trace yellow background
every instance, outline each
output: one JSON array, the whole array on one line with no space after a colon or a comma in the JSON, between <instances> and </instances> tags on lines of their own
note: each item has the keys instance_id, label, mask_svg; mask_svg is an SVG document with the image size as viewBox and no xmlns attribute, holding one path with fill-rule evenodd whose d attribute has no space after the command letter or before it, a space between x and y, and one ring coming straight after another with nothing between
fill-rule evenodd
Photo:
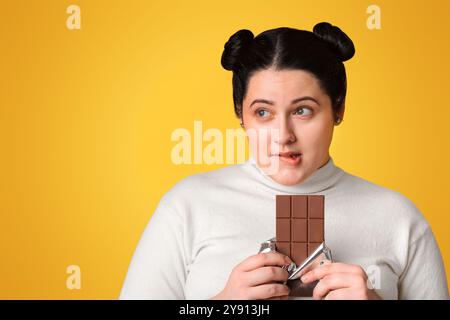
<instances>
[{"instance_id":1,"label":"yellow background","mask_svg":"<svg viewBox=\"0 0 450 320\"><path fill-rule=\"evenodd\" d=\"M450 274L449 194L450 168L450 94L449 1L299 1L124 1L102 0L1 1L0 124L1 157L0 188L0 299L80 299L114 299L118 297L131 257L142 232L161 196L180 179L188 175L221 167L217 165L172 165L169 152L176 143L170 140L171 132L177 128L193 129L194 120L203 120L203 128L238 128L232 107L231 74L220 67L220 58L224 44L237 29L247 28L257 34L267 29L283 26L311 30L316 22L328 21L342 28L355 42L356 56L346 63L348 78L348 92L345 121L336 129L331 152L337 164L345 170L368 180L403 193L415 203L431 224ZM373 2L381 7L382 30L368 30L366 8ZM81 267L81 290L67 290L66 285L66 267L73 264ZM66 29L67 8L72 3L81 7L81 30Z\"/></svg>"}]
</instances>

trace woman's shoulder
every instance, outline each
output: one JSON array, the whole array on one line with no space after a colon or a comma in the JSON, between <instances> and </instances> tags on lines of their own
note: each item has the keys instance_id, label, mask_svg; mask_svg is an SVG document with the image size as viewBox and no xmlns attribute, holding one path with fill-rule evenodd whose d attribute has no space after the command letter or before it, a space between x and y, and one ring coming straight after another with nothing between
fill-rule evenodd
<instances>
[{"instance_id":1,"label":"woman's shoulder","mask_svg":"<svg viewBox=\"0 0 450 320\"><path fill-rule=\"evenodd\" d=\"M385 216L386 222L393 221L400 224L409 225L416 229L423 231L429 227L427 220L414 202L407 196L399 191L394 190L376 183L346 172L342 180L342 183L347 193L356 195L352 199L354 204L366 207L373 208L377 213Z\"/></svg>"}]
</instances>

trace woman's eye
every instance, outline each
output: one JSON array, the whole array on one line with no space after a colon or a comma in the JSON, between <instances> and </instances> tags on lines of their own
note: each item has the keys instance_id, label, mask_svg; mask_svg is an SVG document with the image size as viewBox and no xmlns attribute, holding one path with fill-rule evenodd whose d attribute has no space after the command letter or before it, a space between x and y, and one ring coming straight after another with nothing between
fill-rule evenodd
<instances>
[{"instance_id":1,"label":"woman's eye","mask_svg":"<svg viewBox=\"0 0 450 320\"><path fill-rule=\"evenodd\" d=\"M256 111L256 112L259 117L265 117L269 115L269 112L267 110L261 109L259 110Z\"/></svg>"},{"instance_id":2,"label":"woman's eye","mask_svg":"<svg viewBox=\"0 0 450 320\"><path fill-rule=\"evenodd\" d=\"M295 113L295 114L302 115L307 115L312 114L312 110L309 108L302 108L304 107L297 109Z\"/></svg>"}]
</instances>

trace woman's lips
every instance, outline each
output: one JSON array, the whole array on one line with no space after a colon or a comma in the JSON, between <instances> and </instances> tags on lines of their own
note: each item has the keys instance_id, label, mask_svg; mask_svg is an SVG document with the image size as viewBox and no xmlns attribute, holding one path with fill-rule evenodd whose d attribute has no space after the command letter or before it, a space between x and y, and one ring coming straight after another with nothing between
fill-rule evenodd
<instances>
[{"instance_id":1,"label":"woman's lips","mask_svg":"<svg viewBox=\"0 0 450 320\"><path fill-rule=\"evenodd\" d=\"M302 159L302 153L288 152L286 153L281 153L273 155L279 157L280 160L290 165L294 166L299 165Z\"/></svg>"}]
</instances>

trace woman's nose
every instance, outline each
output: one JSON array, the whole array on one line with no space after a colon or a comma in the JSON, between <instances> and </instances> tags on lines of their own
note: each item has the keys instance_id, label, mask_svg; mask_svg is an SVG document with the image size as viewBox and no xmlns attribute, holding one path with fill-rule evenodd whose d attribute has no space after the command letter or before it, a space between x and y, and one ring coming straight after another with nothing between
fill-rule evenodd
<instances>
[{"instance_id":1,"label":"woman's nose","mask_svg":"<svg viewBox=\"0 0 450 320\"><path fill-rule=\"evenodd\" d=\"M279 126L275 132L275 137L274 139L275 143L282 145L286 144L290 144L296 141L296 137L290 125L287 121L282 121Z\"/></svg>"}]
</instances>

